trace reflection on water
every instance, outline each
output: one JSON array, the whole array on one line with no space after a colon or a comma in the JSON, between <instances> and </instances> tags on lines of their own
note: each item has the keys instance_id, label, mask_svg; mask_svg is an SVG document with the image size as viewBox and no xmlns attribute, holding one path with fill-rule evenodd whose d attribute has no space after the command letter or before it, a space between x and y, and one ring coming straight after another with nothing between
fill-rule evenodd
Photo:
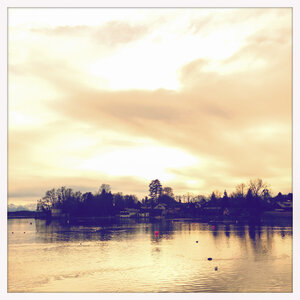
<instances>
[{"instance_id":1,"label":"reflection on water","mask_svg":"<svg viewBox=\"0 0 300 300\"><path fill-rule=\"evenodd\" d=\"M292 228L288 226L225 224L210 224L191 221L161 221L153 223L138 223L133 220L103 222L96 225L72 226L61 224L57 221L46 222L45 220L19 219L9 219L8 224L8 292L15 292L292 292Z\"/></svg>"}]
</instances>

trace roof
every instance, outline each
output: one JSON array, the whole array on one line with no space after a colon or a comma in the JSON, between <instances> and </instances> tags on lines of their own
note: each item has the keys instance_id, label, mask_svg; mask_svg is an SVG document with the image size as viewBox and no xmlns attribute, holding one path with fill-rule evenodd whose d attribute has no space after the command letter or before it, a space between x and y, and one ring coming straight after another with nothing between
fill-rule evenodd
<instances>
[{"instance_id":1,"label":"roof","mask_svg":"<svg viewBox=\"0 0 300 300\"><path fill-rule=\"evenodd\" d=\"M286 202L280 202L278 201L277 203L280 207L285 208L290 208L294 205L291 204L293 203L289 201L288 202L284 201Z\"/></svg>"},{"instance_id":2,"label":"roof","mask_svg":"<svg viewBox=\"0 0 300 300\"><path fill-rule=\"evenodd\" d=\"M155 209L166 209L167 205L163 203L161 203L157 204L154 208Z\"/></svg>"}]
</instances>

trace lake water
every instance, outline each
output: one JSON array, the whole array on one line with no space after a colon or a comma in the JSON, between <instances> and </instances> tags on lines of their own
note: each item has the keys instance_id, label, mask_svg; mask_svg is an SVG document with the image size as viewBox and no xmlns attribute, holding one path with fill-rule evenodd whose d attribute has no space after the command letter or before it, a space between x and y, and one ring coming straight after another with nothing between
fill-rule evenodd
<instances>
[{"instance_id":1,"label":"lake water","mask_svg":"<svg viewBox=\"0 0 300 300\"><path fill-rule=\"evenodd\" d=\"M9 219L8 224L8 292L15 292L292 292L292 228L288 226L255 226L232 224L210 224L193 221L161 221L153 223L140 223L130 220L100 224L96 226L75 226L61 225L57 220L47 223L43 220L25 219Z\"/></svg>"}]
</instances>

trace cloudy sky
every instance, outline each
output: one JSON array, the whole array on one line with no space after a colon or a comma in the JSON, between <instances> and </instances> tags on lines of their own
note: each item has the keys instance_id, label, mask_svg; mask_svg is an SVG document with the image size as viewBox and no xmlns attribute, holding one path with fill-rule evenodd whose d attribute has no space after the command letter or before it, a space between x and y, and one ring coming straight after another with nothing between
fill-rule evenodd
<instances>
[{"instance_id":1,"label":"cloudy sky","mask_svg":"<svg viewBox=\"0 0 300 300\"><path fill-rule=\"evenodd\" d=\"M52 9L10 8L9 13L9 112L9 156L8 161L9 203L22 204L32 203L44 195L46 190L66 185L81 191L96 191L102 183L110 184L113 192L131 193L141 197L147 195L150 181L157 178L166 186L171 186L176 194L193 193L207 194L217 189L232 192L237 184L259 177L271 185L272 193L291 192L292 152L292 60L291 9L256 9L252 8L230 9Z\"/></svg>"}]
</instances>

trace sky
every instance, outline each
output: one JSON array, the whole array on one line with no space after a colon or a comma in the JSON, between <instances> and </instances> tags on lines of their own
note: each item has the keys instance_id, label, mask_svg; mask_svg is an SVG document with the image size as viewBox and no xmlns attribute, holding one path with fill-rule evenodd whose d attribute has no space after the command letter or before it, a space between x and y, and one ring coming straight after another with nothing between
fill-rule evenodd
<instances>
[{"instance_id":1,"label":"sky","mask_svg":"<svg viewBox=\"0 0 300 300\"><path fill-rule=\"evenodd\" d=\"M140 199L149 193L148 187L151 180L159 179L163 185L172 187L176 196L188 193L209 195L214 190L233 192L237 184L259 177L269 184L273 194L292 192L292 8L242 8L238 9L202 8L187 9L77 8L9 8L8 22L8 202L20 205L35 203L48 189L68 186L75 190L96 192L102 183L110 184L113 193L118 192L137 195Z\"/></svg>"}]
</instances>

